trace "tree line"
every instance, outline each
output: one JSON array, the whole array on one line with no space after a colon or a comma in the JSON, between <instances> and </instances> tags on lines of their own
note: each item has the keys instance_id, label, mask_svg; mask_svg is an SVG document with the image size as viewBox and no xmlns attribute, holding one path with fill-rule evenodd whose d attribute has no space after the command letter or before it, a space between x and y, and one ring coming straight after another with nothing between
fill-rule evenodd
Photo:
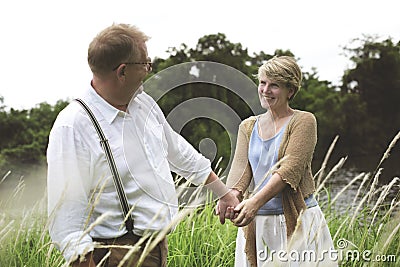
<instances>
[{"instance_id":1,"label":"tree line","mask_svg":"<svg viewBox=\"0 0 400 267\"><path fill-rule=\"evenodd\" d=\"M54 105L43 102L28 110L18 110L11 108L8 110L4 103L4 99L0 96L0 171L5 172L23 164L33 164L42 163L45 159L45 155L48 141L48 137L51 127L60 111L69 103L65 100L60 100Z\"/></svg>"},{"instance_id":2,"label":"tree line","mask_svg":"<svg viewBox=\"0 0 400 267\"><path fill-rule=\"evenodd\" d=\"M321 80L316 69L305 73L301 89L292 102L291 107L314 112L318 122L318 142L315 154L315 158L322 158L335 136L340 135L337 150L349 156L381 154L400 129L400 110L398 102L400 98L400 40L397 44L390 38L379 42L377 37L364 36L351 44L358 43L356 47L344 47L344 53L353 63L354 67L344 70L340 87L333 85L331 81ZM47 103L41 103L29 110L17 110L4 106L4 99L0 97L0 169L3 173L17 164L36 164L44 161L49 132L58 113L69 103L65 100L60 100L53 106ZM274 56L285 55L296 57L290 50L277 50L271 55L262 51L249 56L248 50L239 43L232 43L221 33L202 36L194 48L189 48L186 44L168 49L169 58L156 58L153 63L153 76L171 66L186 62L209 61L225 64L237 69L257 84L254 75L261 64ZM222 101L235 110L241 119L253 115L251 110L239 97L228 90L211 84L205 87L195 82L177 87L161 97L158 102L166 117L176 105L189 99L204 96ZM199 118L188 123L182 130L182 134L197 148L199 140L211 138L219 148L217 157L228 158L231 153L228 137L225 129L215 121ZM248 92L254 95L254 101L258 101L257 92ZM226 159L221 166L226 167Z\"/></svg>"}]
</instances>

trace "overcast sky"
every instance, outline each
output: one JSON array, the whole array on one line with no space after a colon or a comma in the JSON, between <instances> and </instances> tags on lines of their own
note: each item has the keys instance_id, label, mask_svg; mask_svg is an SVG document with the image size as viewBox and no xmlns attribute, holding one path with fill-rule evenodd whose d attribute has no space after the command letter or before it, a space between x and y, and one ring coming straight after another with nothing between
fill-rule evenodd
<instances>
[{"instance_id":1,"label":"overcast sky","mask_svg":"<svg viewBox=\"0 0 400 267\"><path fill-rule=\"evenodd\" d=\"M271 55L276 49L289 49L300 59L299 63L306 72L313 67L317 69L320 78L338 84L344 70L348 67L349 61L341 55L343 46L348 45L351 40L360 37L364 34L380 36L384 38L391 37L396 43L400 37L399 0L337 0L333 1L305 0L220 1L216 0L188 1L169 0L159 1L126 1L76 0L68 1L22 0L20 1L2 1L0 5L0 74L1 79L0 96L4 97L4 105L18 109L29 108L41 102L53 104L58 100L76 97L88 86L91 76L86 60L88 44L99 31L115 22L134 24L152 38L148 43L149 56L167 58L166 49L185 43L192 49L200 38L207 34L224 33L231 42L238 42L249 49L250 53L263 51Z\"/></svg>"}]
</instances>

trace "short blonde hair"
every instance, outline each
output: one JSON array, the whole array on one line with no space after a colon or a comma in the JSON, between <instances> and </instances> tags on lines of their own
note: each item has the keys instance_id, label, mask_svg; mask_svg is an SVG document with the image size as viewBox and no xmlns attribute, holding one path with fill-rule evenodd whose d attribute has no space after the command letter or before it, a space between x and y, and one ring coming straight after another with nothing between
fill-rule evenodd
<instances>
[{"instance_id":1,"label":"short blonde hair","mask_svg":"<svg viewBox=\"0 0 400 267\"><path fill-rule=\"evenodd\" d=\"M276 56L267 61L263 65L259 67L257 76L258 80L262 76L266 77L276 83L288 89L293 89L294 93L289 100L293 99L294 97L300 89L302 80L302 74L301 70L296 61L293 57L287 56Z\"/></svg>"},{"instance_id":2,"label":"short blonde hair","mask_svg":"<svg viewBox=\"0 0 400 267\"><path fill-rule=\"evenodd\" d=\"M137 27L127 24L113 24L102 31L93 39L88 48L88 64L93 73L100 75L108 73L119 64L132 60L138 60L142 54L142 45L150 38L142 32Z\"/></svg>"}]
</instances>

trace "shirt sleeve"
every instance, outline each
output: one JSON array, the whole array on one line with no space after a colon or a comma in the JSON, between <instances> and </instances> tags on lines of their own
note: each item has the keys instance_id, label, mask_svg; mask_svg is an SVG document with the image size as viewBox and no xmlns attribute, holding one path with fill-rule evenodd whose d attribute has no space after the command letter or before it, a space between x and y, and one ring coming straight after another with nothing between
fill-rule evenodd
<instances>
[{"instance_id":1,"label":"shirt sleeve","mask_svg":"<svg viewBox=\"0 0 400 267\"><path fill-rule=\"evenodd\" d=\"M87 149L81 140L76 130L69 126L62 126L52 129L49 138L49 143L47 152L48 172L47 182L48 190L48 201L49 231L51 239L62 252L67 262L74 256L85 254L93 249L92 239L88 234L84 234L85 227L88 223L89 200L91 184L90 174L89 176L90 156Z\"/></svg>"},{"instance_id":2,"label":"shirt sleeve","mask_svg":"<svg viewBox=\"0 0 400 267\"><path fill-rule=\"evenodd\" d=\"M196 150L195 150L191 144L180 135L175 132L168 124L165 128L169 128L167 132L168 139L171 140L168 145L168 159L171 170L176 173L184 177L192 183L198 185L204 183L210 174L212 170L210 161L201 154Z\"/></svg>"},{"instance_id":3,"label":"shirt sleeve","mask_svg":"<svg viewBox=\"0 0 400 267\"><path fill-rule=\"evenodd\" d=\"M210 161L200 153L183 137L172 129L172 128L165 118L163 113L159 106L154 101L153 110L157 115L160 124L162 124L164 137L166 141L165 148L167 152L167 158L171 171L172 171L184 177L193 184L198 185L203 183L206 181L212 170Z\"/></svg>"}]
</instances>

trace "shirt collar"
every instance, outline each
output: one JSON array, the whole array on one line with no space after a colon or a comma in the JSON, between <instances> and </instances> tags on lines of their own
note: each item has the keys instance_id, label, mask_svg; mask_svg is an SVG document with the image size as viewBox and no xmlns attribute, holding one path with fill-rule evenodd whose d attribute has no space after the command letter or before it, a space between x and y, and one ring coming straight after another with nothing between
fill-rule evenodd
<instances>
[{"instance_id":1,"label":"shirt collar","mask_svg":"<svg viewBox=\"0 0 400 267\"><path fill-rule=\"evenodd\" d=\"M101 114L104 118L109 124L112 124L116 117L120 114L125 114L125 112L119 110L111 105L100 96L94 89L91 85L90 86L86 95L87 96L89 101L96 107L97 111L101 113Z\"/></svg>"}]
</instances>

